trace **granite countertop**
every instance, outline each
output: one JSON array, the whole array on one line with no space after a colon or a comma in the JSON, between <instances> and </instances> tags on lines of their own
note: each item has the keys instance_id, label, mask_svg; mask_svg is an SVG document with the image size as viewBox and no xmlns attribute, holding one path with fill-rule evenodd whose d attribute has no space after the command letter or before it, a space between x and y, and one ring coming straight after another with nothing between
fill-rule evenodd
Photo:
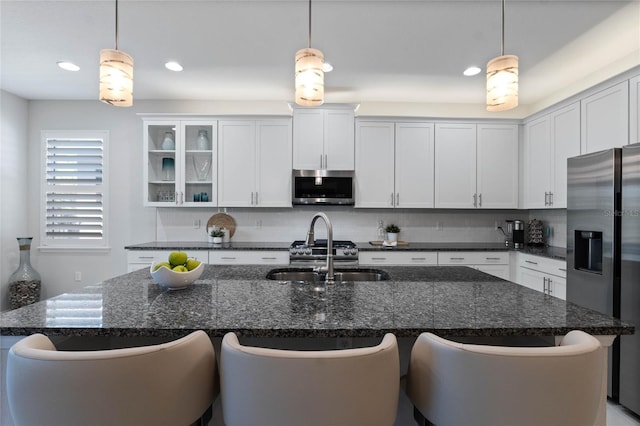
<instances>
[{"instance_id":1,"label":"granite countertop","mask_svg":"<svg viewBox=\"0 0 640 426\"><path fill-rule=\"evenodd\" d=\"M390 276L390 281L337 283L322 292L314 291L314 285L266 280L265 276L272 266L222 266L206 265L203 275L194 285L180 291L166 291L153 282L146 268L12 311L0 314L0 335L19 336L40 332L50 336L179 337L197 329L204 329L211 337L219 337L232 330L242 336L265 337L380 337L391 331L399 337L415 337L422 332L429 331L445 336L539 336L562 335L573 329L580 329L595 335L633 334L634 326L611 317L463 266L385 267Z\"/></svg>"},{"instance_id":2,"label":"granite countertop","mask_svg":"<svg viewBox=\"0 0 640 426\"><path fill-rule=\"evenodd\" d=\"M559 247L542 247L526 246L522 249L515 249L507 247L502 243L489 243L441 242L437 243L417 242L411 242L407 245L393 247L375 246L367 242L356 242L360 251L479 251L514 251L566 261L566 249ZM239 242L233 241L228 243L218 244L203 242L192 242L156 241L139 244L128 245L124 249L131 250L215 250L219 249L234 250L271 250L284 251L289 249L291 242Z\"/></svg>"}]
</instances>

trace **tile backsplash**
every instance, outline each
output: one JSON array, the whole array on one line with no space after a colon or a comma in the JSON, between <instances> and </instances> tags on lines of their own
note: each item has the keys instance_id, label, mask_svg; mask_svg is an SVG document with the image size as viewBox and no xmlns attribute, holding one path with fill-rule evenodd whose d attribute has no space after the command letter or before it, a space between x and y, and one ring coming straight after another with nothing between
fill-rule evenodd
<instances>
[{"instance_id":1,"label":"tile backsplash","mask_svg":"<svg viewBox=\"0 0 640 426\"><path fill-rule=\"evenodd\" d=\"M206 224L212 215L222 211L233 217L236 223L236 231L231 241L254 242L266 241L273 242L290 242L294 240L304 239L313 215L319 211L326 213L332 222L334 239L346 239L358 242L375 240L378 221L382 219L385 225L393 223L401 228L400 239L406 241L435 242L504 242L504 235L496 228L496 224L505 228L506 219L519 219L527 222L529 215L528 211L514 210L423 210L397 209L358 209L341 206L297 206L289 209L227 208L204 209L200 208L158 208L156 215L156 241L207 241ZM318 220L315 233L316 238L324 238L326 234L323 222Z\"/></svg>"}]
</instances>

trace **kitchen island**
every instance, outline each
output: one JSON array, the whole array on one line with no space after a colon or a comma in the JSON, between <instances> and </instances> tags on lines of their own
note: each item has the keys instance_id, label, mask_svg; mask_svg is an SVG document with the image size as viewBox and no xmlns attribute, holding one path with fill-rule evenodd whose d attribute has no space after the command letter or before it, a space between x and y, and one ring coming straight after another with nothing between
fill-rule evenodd
<instances>
[{"instance_id":1,"label":"kitchen island","mask_svg":"<svg viewBox=\"0 0 640 426\"><path fill-rule=\"evenodd\" d=\"M220 337L231 330L245 337L290 338L295 337L380 337L389 331L400 337L415 337L428 330L444 337L560 336L576 328L600 337L634 333L634 326L611 317L466 267L458 266L402 267L383 267L390 277L389 281L336 283L319 292L310 284L266 280L266 273L277 266L221 266L207 265L203 274L190 288L169 292L153 282L148 269L142 269L0 315L0 336L23 336L38 332L51 336L159 337L178 338L200 328L213 337Z\"/></svg>"}]
</instances>

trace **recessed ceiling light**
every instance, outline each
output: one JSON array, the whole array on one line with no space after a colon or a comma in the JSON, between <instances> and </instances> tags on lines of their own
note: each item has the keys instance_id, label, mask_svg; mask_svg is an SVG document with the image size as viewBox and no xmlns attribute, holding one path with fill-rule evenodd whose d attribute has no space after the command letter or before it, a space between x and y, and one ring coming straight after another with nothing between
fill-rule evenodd
<instances>
[{"instance_id":1,"label":"recessed ceiling light","mask_svg":"<svg viewBox=\"0 0 640 426\"><path fill-rule=\"evenodd\" d=\"M170 61L165 63L165 67L170 70L173 71L182 71L183 69L183 68L178 62L172 61Z\"/></svg>"},{"instance_id":2,"label":"recessed ceiling light","mask_svg":"<svg viewBox=\"0 0 640 426\"><path fill-rule=\"evenodd\" d=\"M331 72L333 70L333 66L328 62L324 62L323 65L323 71L326 72Z\"/></svg>"},{"instance_id":3,"label":"recessed ceiling light","mask_svg":"<svg viewBox=\"0 0 640 426\"><path fill-rule=\"evenodd\" d=\"M57 64L60 68L69 71L79 71L80 67L77 65L73 63L66 61L58 61Z\"/></svg>"},{"instance_id":4,"label":"recessed ceiling light","mask_svg":"<svg viewBox=\"0 0 640 426\"><path fill-rule=\"evenodd\" d=\"M481 72L481 68L480 68L476 66L471 66L469 67L462 73L466 76L473 76L478 74Z\"/></svg>"}]
</instances>

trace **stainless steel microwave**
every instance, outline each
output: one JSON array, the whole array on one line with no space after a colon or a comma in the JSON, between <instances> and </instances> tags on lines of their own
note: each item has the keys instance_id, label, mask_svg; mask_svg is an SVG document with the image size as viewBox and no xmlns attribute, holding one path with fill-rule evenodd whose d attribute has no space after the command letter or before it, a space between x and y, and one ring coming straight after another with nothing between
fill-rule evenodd
<instances>
[{"instance_id":1,"label":"stainless steel microwave","mask_svg":"<svg viewBox=\"0 0 640 426\"><path fill-rule=\"evenodd\" d=\"M293 170L292 201L293 204L314 204L337 205L354 205L354 171L335 171L321 169L323 170Z\"/></svg>"}]
</instances>

